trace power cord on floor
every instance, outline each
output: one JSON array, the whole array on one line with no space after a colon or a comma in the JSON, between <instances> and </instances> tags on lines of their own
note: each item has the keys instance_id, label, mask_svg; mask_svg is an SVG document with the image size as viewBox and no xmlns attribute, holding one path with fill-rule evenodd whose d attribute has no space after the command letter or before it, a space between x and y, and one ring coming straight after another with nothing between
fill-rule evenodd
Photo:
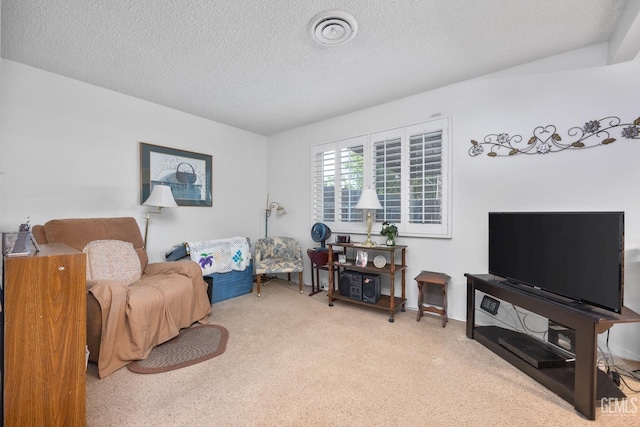
<instances>
[{"instance_id":1,"label":"power cord on floor","mask_svg":"<svg viewBox=\"0 0 640 427\"><path fill-rule=\"evenodd\" d=\"M625 375L636 380L640 380L640 377L635 373L640 373L640 369L638 369L631 371L626 370L614 363L614 356L609 346L610 331L607 331L606 341L605 345L606 345L607 352L603 351L598 345L599 350L602 355L602 357L598 359L598 368L599 368L605 371L615 385L620 388L625 387L633 393L640 393L640 390L633 389L624 378ZM603 363L605 369L603 369Z\"/></svg>"}]
</instances>

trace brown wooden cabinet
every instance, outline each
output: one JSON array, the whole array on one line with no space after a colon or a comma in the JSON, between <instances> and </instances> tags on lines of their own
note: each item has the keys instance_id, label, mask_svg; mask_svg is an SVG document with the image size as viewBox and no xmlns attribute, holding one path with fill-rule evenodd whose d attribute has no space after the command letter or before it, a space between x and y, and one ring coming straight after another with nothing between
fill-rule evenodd
<instances>
[{"instance_id":1,"label":"brown wooden cabinet","mask_svg":"<svg viewBox=\"0 0 640 427\"><path fill-rule=\"evenodd\" d=\"M333 306L333 300L340 300L385 310L389 312L389 322L394 322L394 314L396 310L405 311L406 297L405 291L406 279L406 245L366 247L355 243L328 243L329 253L328 259L329 277L329 288L328 293L329 305ZM368 273L388 275L389 279L389 295L383 294L377 303L368 303L353 299L348 296L342 295L336 290L333 271L337 268L343 268ZM336 261L333 254L336 247L342 248L347 258L347 264L342 264ZM363 251L367 253L367 261L365 266L357 266L357 251ZM398 272L401 276L401 297L395 296L395 277ZM374 265L375 255L383 255L386 261L385 265L379 268Z\"/></svg>"},{"instance_id":2,"label":"brown wooden cabinet","mask_svg":"<svg viewBox=\"0 0 640 427\"><path fill-rule=\"evenodd\" d=\"M5 426L86 426L86 288L85 255L65 245L41 245L41 251L28 256L4 257L4 276L2 309L4 333L3 352L3 408Z\"/></svg>"}]
</instances>

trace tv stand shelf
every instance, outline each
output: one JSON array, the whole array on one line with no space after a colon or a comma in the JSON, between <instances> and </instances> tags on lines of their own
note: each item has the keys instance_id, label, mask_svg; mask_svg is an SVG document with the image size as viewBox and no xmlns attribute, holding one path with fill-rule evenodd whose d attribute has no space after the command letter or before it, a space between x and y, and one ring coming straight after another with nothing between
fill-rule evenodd
<instances>
[{"instance_id":1,"label":"tv stand shelf","mask_svg":"<svg viewBox=\"0 0 640 427\"><path fill-rule=\"evenodd\" d=\"M468 338L474 339L567 401L573 404L576 410L591 420L595 419L596 405L604 397L621 399L626 396L616 387L608 376L596 367L597 351L597 336L611 328L614 324L640 322L640 315L624 306L621 315L588 305L567 305L539 293L531 293L519 288L500 283L504 279L491 274L467 274L467 325L466 334ZM476 290L480 291L540 315L574 330L576 335L576 353L575 362L570 362L563 367L545 368L537 369L498 343L501 338L517 332L493 326L475 326L475 296Z\"/></svg>"},{"instance_id":2,"label":"tv stand shelf","mask_svg":"<svg viewBox=\"0 0 640 427\"><path fill-rule=\"evenodd\" d=\"M569 402L573 402L574 392L575 362L569 362L563 367L536 368L503 346L499 342L500 338L508 336L516 332L496 326L483 326L475 328L475 332L474 339L482 344L543 385L557 394L565 400ZM624 393L619 389L615 385L603 371L597 369L597 379L596 402L605 397L621 399L625 397Z\"/></svg>"}]
</instances>

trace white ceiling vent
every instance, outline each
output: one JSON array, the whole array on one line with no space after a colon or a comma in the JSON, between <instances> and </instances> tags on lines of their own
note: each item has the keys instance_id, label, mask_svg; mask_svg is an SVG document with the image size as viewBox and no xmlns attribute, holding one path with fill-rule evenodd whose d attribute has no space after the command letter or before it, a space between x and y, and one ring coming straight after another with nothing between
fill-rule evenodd
<instances>
[{"instance_id":1,"label":"white ceiling vent","mask_svg":"<svg viewBox=\"0 0 640 427\"><path fill-rule=\"evenodd\" d=\"M324 46L336 46L341 45L351 40L355 35L357 31L357 23L354 17L350 14L346 12L338 10L331 10L322 12L313 17L308 26L308 31L311 38L318 43Z\"/></svg>"}]
</instances>

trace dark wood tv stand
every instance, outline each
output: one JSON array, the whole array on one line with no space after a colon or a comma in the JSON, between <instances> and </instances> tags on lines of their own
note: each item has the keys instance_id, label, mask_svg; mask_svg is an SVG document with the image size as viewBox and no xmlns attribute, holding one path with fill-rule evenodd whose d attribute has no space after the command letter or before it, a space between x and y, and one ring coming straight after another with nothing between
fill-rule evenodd
<instances>
[{"instance_id":1,"label":"dark wood tv stand","mask_svg":"<svg viewBox=\"0 0 640 427\"><path fill-rule=\"evenodd\" d=\"M519 288L500 283L503 278L487 274L467 274L467 318L466 333L467 337L476 340L567 401L573 404L576 410L590 420L594 420L596 415L596 406L602 398L625 398L625 396L613 383L607 375L597 368L597 336L611 328L614 324L640 322L640 315L624 306L621 314L614 313L585 304L575 305L568 305L551 298L546 298L543 292L535 294ZM564 367L537 369L499 344L498 340L502 331L513 332L493 326L475 326L475 298L476 290L480 291L540 315L574 330L576 339L576 351L575 362L570 362Z\"/></svg>"}]
</instances>

